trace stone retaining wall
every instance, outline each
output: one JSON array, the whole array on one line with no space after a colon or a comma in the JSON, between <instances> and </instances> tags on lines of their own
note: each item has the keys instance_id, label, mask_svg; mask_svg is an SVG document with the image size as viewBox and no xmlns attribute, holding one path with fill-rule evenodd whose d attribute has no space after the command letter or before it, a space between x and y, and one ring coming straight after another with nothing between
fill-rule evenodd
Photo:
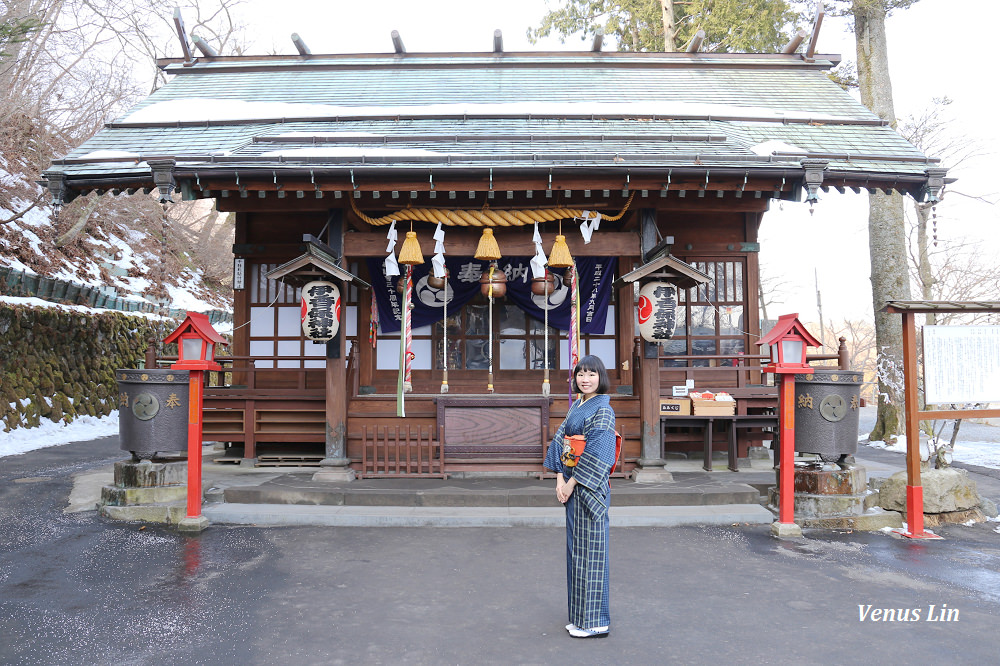
<instances>
[{"instance_id":1,"label":"stone retaining wall","mask_svg":"<svg viewBox=\"0 0 1000 666\"><path fill-rule=\"evenodd\" d=\"M117 386L114 374L116 368L142 368L148 338L155 335L154 325L147 318L113 311L97 314L86 314L51 308L36 308L0 303L0 431L7 432L15 428L38 426L44 418L56 422L69 422L80 415L104 416L117 408Z\"/></svg>"}]
</instances>

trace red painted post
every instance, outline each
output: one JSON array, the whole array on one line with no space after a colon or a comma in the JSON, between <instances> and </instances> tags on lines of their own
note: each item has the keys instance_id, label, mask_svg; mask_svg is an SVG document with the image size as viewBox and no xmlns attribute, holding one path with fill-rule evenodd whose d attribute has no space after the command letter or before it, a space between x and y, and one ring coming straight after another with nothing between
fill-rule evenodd
<instances>
[{"instance_id":1,"label":"red painted post","mask_svg":"<svg viewBox=\"0 0 1000 666\"><path fill-rule=\"evenodd\" d=\"M801 530L794 522L794 461L795 439L794 427L795 413L795 374L813 374L813 370L807 363L806 346L820 347L821 343L805 329L794 313L780 316L773 328L755 343L761 346L770 345L771 364L762 369L780 376L779 397L780 441L779 454L778 521L772 524L772 534L780 537L789 536L801 536Z\"/></svg>"},{"instance_id":2,"label":"red painted post","mask_svg":"<svg viewBox=\"0 0 1000 666\"><path fill-rule=\"evenodd\" d=\"M921 478L921 462L919 436L919 410L917 376L917 347L915 317L913 312L903 312L902 317L902 334L904 373L904 405L906 413L905 431L907 438L907 481L906 492L907 530L903 535L912 538L922 538L928 535L924 531L924 508Z\"/></svg>"},{"instance_id":3,"label":"red painted post","mask_svg":"<svg viewBox=\"0 0 1000 666\"><path fill-rule=\"evenodd\" d=\"M189 414L188 437L188 473L187 518L196 518L201 516L202 484L202 447L203 431L201 418L203 405L203 370L189 370Z\"/></svg>"},{"instance_id":4,"label":"red painted post","mask_svg":"<svg viewBox=\"0 0 1000 666\"><path fill-rule=\"evenodd\" d=\"M176 369L189 371L188 473L187 516L178 523L178 529L184 531L200 531L209 523L201 514L202 460L202 446L203 432L202 423L204 371L221 371L221 366L215 362L214 352L218 345L229 344L212 328L207 315L189 312L180 326L163 340L165 344L178 343L178 361L171 366Z\"/></svg>"},{"instance_id":5,"label":"red painted post","mask_svg":"<svg viewBox=\"0 0 1000 666\"><path fill-rule=\"evenodd\" d=\"M793 374L782 374L780 388L780 414L779 489L779 524L794 524L794 421L795 417L794 404L795 381Z\"/></svg>"}]
</instances>

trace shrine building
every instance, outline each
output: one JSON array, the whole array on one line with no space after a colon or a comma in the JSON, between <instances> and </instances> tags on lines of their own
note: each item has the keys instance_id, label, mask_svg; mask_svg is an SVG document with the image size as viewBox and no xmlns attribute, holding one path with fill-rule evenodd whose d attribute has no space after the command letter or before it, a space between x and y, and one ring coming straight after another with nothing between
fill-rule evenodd
<instances>
[{"instance_id":1,"label":"shrine building","mask_svg":"<svg viewBox=\"0 0 1000 666\"><path fill-rule=\"evenodd\" d=\"M907 194L922 201L940 198L946 172L826 76L840 57L808 53L758 54L579 52L408 53L400 45L391 53L275 56L194 55L158 61L170 81L49 168L44 177L57 205L89 193L158 192L162 203L206 199L236 218L232 351L205 389L204 438L226 443L227 457L258 464L310 464L365 476L539 473L547 442L567 410L572 360L588 353L600 357L610 372L612 404L626 442L618 475L665 468L671 453L703 452L704 427L692 418L671 423L665 411L677 386L733 395L733 415L773 415L777 392L761 371L758 234L773 200L816 202L819 192L863 189ZM737 460L770 433L718 422L707 448L727 451L731 429ZM652 333L641 337L639 322L650 317Z\"/></svg>"}]
</instances>

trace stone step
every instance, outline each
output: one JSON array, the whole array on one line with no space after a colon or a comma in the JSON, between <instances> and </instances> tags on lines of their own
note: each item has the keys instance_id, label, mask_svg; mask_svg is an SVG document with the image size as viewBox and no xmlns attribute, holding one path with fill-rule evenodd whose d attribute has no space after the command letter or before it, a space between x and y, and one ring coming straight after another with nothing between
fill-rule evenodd
<instances>
[{"instance_id":1,"label":"stone step","mask_svg":"<svg viewBox=\"0 0 1000 666\"><path fill-rule=\"evenodd\" d=\"M554 480L540 481L526 479L494 479L480 483L469 480L447 480L431 485L385 480L336 484L313 481L300 475L286 475L261 484L230 487L205 493L208 501L244 504L349 506L438 507L553 507L556 502L554 495ZM759 505L761 490L748 484L730 482L686 483L682 480L660 484L612 483L611 506L664 506Z\"/></svg>"},{"instance_id":2,"label":"stone step","mask_svg":"<svg viewBox=\"0 0 1000 666\"><path fill-rule=\"evenodd\" d=\"M230 503L207 504L202 511L211 523L264 526L280 526L297 525L351 527L543 527L560 528L565 525L565 510L561 507L546 508L534 507L454 507L342 506L266 505ZM611 527L669 527L691 525L767 524L773 522L771 513L759 505L737 504L733 505L646 507L611 507L610 516Z\"/></svg>"},{"instance_id":3,"label":"stone step","mask_svg":"<svg viewBox=\"0 0 1000 666\"><path fill-rule=\"evenodd\" d=\"M161 504L185 500L187 495L187 485L172 485L170 486L131 488L125 488L117 486L104 486L101 491L101 504L109 506L120 506Z\"/></svg>"}]
</instances>

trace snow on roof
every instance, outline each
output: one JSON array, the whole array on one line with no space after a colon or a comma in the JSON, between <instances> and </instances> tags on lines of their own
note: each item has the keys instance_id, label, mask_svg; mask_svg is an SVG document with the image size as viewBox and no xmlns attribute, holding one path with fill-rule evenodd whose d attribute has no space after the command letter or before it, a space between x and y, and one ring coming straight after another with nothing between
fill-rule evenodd
<instances>
[{"instance_id":1,"label":"snow on roof","mask_svg":"<svg viewBox=\"0 0 1000 666\"><path fill-rule=\"evenodd\" d=\"M748 149L753 153L760 156L768 156L778 152L783 153L799 153L806 154L808 151L791 144L777 140L770 140L758 144Z\"/></svg>"},{"instance_id":2,"label":"snow on roof","mask_svg":"<svg viewBox=\"0 0 1000 666\"><path fill-rule=\"evenodd\" d=\"M417 149L373 147L348 147L334 146L327 147L294 148L263 152L261 157L295 157L299 158L322 157L412 157L423 156L441 156L439 152L423 149Z\"/></svg>"},{"instance_id":3,"label":"snow on roof","mask_svg":"<svg viewBox=\"0 0 1000 666\"><path fill-rule=\"evenodd\" d=\"M569 116L631 116L751 118L755 119L841 122L854 120L846 116L827 115L745 106L648 101L629 102L571 101L535 101L488 103L470 103L382 106L352 106L279 102L264 102L207 98L188 98L159 102L137 109L118 121L118 125L158 124L162 123L238 121L276 119L407 116Z\"/></svg>"},{"instance_id":4,"label":"snow on roof","mask_svg":"<svg viewBox=\"0 0 1000 666\"><path fill-rule=\"evenodd\" d=\"M139 154L133 152L116 150L95 150L97 151L91 151L77 159L96 161L101 160L129 158L139 159Z\"/></svg>"},{"instance_id":5,"label":"snow on roof","mask_svg":"<svg viewBox=\"0 0 1000 666\"><path fill-rule=\"evenodd\" d=\"M369 132L357 132L319 131L311 132L293 131L272 135L272 138L279 138L283 139L292 138L301 138L305 139L320 138L362 138L379 137L383 135Z\"/></svg>"}]
</instances>

